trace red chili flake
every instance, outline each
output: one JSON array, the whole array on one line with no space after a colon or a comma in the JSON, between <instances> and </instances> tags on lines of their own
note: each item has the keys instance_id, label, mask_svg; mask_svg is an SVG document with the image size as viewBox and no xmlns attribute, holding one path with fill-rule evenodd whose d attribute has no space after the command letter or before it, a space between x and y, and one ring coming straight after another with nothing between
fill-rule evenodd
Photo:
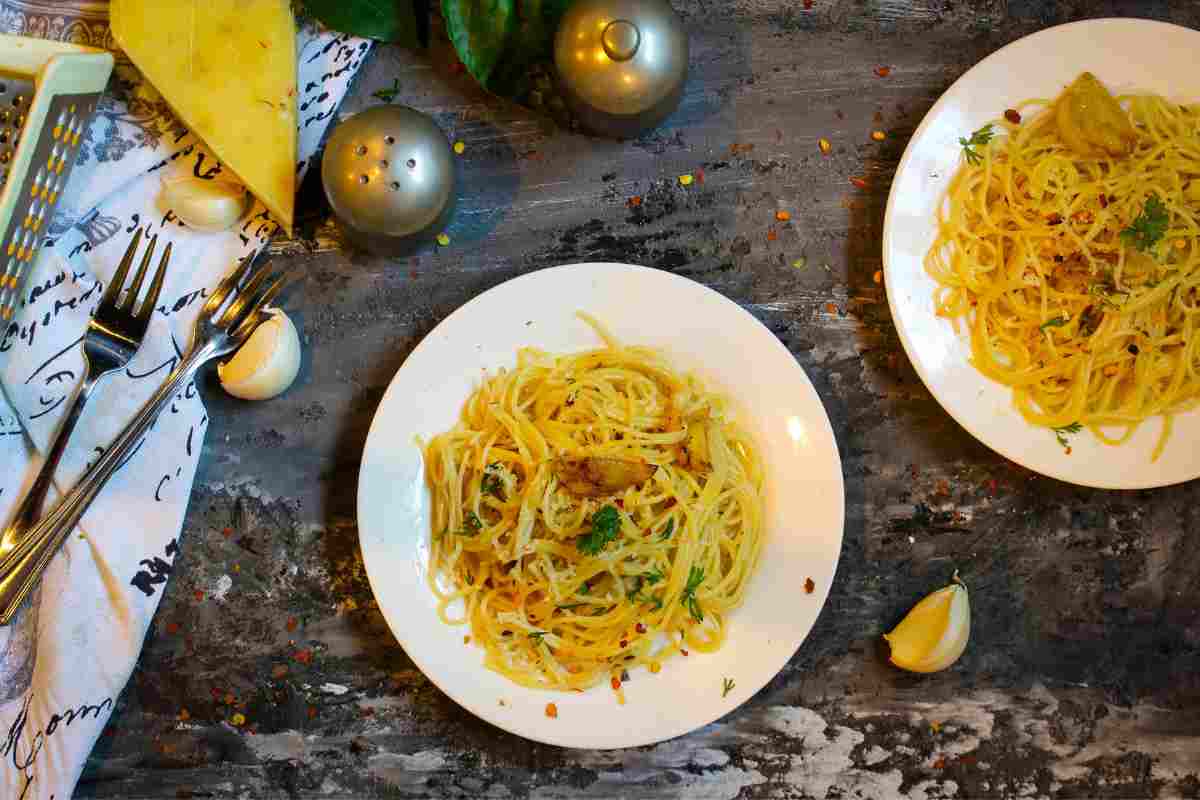
<instances>
[{"instance_id":1,"label":"red chili flake","mask_svg":"<svg viewBox=\"0 0 1200 800\"><path fill-rule=\"evenodd\" d=\"M623 649L627 647L628 645L628 641L626 640L621 640L620 643L620 647Z\"/></svg>"},{"instance_id":2,"label":"red chili flake","mask_svg":"<svg viewBox=\"0 0 1200 800\"><path fill-rule=\"evenodd\" d=\"M640 634L646 633L646 629L645 625L641 623L637 623L635 627L636 631Z\"/></svg>"},{"instance_id":3,"label":"red chili flake","mask_svg":"<svg viewBox=\"0 0 1200 800\"><path fill-rule=\"evenodd\" d=\"M944 479L939 479L936 485L936 494L944 496L949 495L949 486L948 481Z\"/></svg>"},{"instance_id":4,"label":"red chili flake","mask_svg":"<svg viewBox=\"0 0 1200 800\"><path fill-rule=\"evenodd\" d=\"M753 143L734 143L730 145L730 153L733 155L737 155L740 153L744 153L752 151L755 146Z\"/></svg>"},{"instance_id":5,"label":"red chili flake","mask_svg":"<svg viewBox=\"0 0 1200 800\"><path fill-rule=\"evenodd\" d=\"M855 176L850 178L851 184L860 189L864 189L864 190L868 188L868 184L867 180L861 177Z\"/></svg>"},{"instance_id":6,"label":"red chili flake","mask_svg":"<svg viewBox=\"0 0 1200 800\"><path fill-rule=\"evenodd\" d=\"M975 756L969 754L958 757L957 761L962 764L974 764L977 760Z\"/></svg>"},{"instance_id":7,"label":"red chili flake","mask_svg":"<svg viewBox=\"0 0 1200 800\"><path fill-rule=\"evenodd\" d=\"M296 617L290 616L287 620L286 624L286 628L288 632L293 632L297 629L298 625L298 621Z\"/></svg>"},{"instance_id":8,"label":"red chili flake","mask_svg":"<svg viewBox=\"0 0 1200 800\"><path fill-rule=\"evenodd\" d=\"M225 527L222 529L222 533L225 538L229 538L233 535L234 531L232 527Z\"/></svg>"},{"instance_id":9,"label":"red chili flake","mask_svg":"<svg viewBox=\"0 0 1200 800\"><path fill-rule=\"evenodd\" d=\"M375 715L375 708L369 706L362 709L361 712L362 716L366 717L370 717Z\"/></svg>"},{"instance_id":10,"label":"red chili flake","mask_svg":"<svg viewBox=\"0 0 1200 800\"><path fill-rule=\"evenodd\" d=\"M1064 221L1060 214L1056 213L1052 213L1046 217L1047 224L1052 226L1061 224Z\"/></svg>"},{"instance_id":11,"label":"red chili flake","mask_svg":"<svg viewBox=\"0 0 1200 800\"><path fill-rule=\"evenodd\" d=\"M811 10L813 6L813 0L803 0L803 6L805 10Z\"/></svg>"},{"instance_id":12,"label":"red chili flake","mask_svg":"<svg viewBox=\"0 0 1200 800\"><path fill-rule=\"evenodd\" d=\"M317 710L315 707L309 706L307 710L307 715L309 719L315 718L317 714Z\"/></svg>"},{"instance_id":13,"label":"red chili flake","mask_svg":"<svg viewBox=\"0 0 1200 800\"><path fill-rule=\"evenodd\" d=\"M545 715L552 719L557 718L558 714L558 710L555 703L548 703L545 708Z\"/></svg>"},{"instance_id":14,"label":"red chili flake","mask_svg":"<svg viewBox=\"0 0 1200 800\"><path fill-rule=\"evenodd\" d=\"M203 601L204 597L204 593L197 589L194 593L195 601L199 602Z\"/></svg>"},{"instance_id":15,"label":"red chili flake","mask_svg":"<svg viewBox=\"0 0 1200 800\"><path fill-rule=\"evenodd\" d=\"M838 312L838 307L833 303L831 302L826 304L825 308L826 312L830 314L834 314Z\"/></svg>"},{"instance_id":16,"label":"red chili flake","mask_svg":"<svg viewBox=\"0 0 1200 800\"><path fill-rule=\"evenodd\" d=\"M687 657L689 654L687 650L683 649L680 650L682 656Z\"/></svg>"},{"instance_id":17,"label":"red chili flake","mask_svg":"<svg viewBox=\"0 0 1200 800\"><path fill-rule=\"evenodd\" d=\"M187 721L190 717L190 713L187 708L183 708L179 711L178 718L182 721Z\"/></svg>"},{"instance_id":18,"label":"red chili flake","mask_svg":"<svg viewBox=\"0 0 1200 800\"><path fill-rule=\"evenodd\" d=\"M288 666L285 664L275 665L272 671L272 677L276 679L282 679L288 672Z\"/></svg>"},{"instance_id":19,"label":"red chili flake","mask_svg":"<svg viewBox=\"0 0 1200 800\"><path fill-rule=\"evenodd\" d=\"M811 577L805 579L804 587L806 594L812 594L815 589L815 584Z\"/></svg>"},{"instance_id":20,"label":"red chili flake","mask_svg":"<svg viewBox=\"0 0 1200 800\"><path fill-rule=\"evenodd\" d=\"M307 648L297 652L294 657L295 659L301 663L307 664L311 662L312 658L312 650Z\"/></svg>"},{"instance_id":21,"label":"red chili flake","mask_svg":"<svg viewBox=\"0 0 1200 800\"><path fill-rule=\"evenodd\" d=\"M767 241L776 241L777 237L776 231L772 228L768 230L767 237Z\"/></svg>"},{"instance_id":22,"label":"red chili flake","mask_svg":"<svg viewBox=\"0 0 1200 800\"><path fill-rule=\"evenodd\" d=\"M236 699L232 693L226 693L222 699L223 704L228 705L233 705Z\"/></svg>"},{"instance_id":23,"label":"red chili flake","mask_svg":"<svg viewBox=\"0 0 1200 800\"><path fill-rule=\"evenodd\" d=\"M1107 208L1108 204L1108 200L1107 196L1103 193L1101 193L1098 198L1101 208Z\"/></svg>"},{"instance_id":24,"label":"red chili flake","mask_svg":"<svg viewBox=\"0 0 1200 800\"><path fill-rule=\"evenodd\" d=\"M936 769L944 769L946 765L945 758L939 756L932 766Z\"/></svg>"},{"instance_id":25,"label":"red chili flake","mask_svg":"<svg viewBox=\"0 0 1200 800\"><path fill-rule=\"evenodd\" d=\"M168 622L165 627L166 633L171 635L176 634L179 630L179 626L174 622Z\"/></svg>"},{"instance_id":26,"label":"red chili flake","mask_svg":"<svg viewBox=\"0 0 1200 800\"><path fill-rule=\"evenodd\" d=\"M219 688L215 687L210 687L210 693L215 700L219 700L222 694L222 692Z\"/></svg>"},{"instance_id":27,"label":"red chili flake","mask_svg":"<svg viewBox=\"0 0 1200 800\"><path fill-rule=\"evenodd\" d=\"M1021 115L1016 109L1006 109L1004 112L1004 116L1007 121L1015 125L1021 124Z\"/></svg>"},{"instance_id":28,"label":"red chili flake","mask_svg":"<svg viewBox=\"0 0 1200 800\"><path fill-rule=\"evenodd\" d=\"M889 76L891 71L891 66L877 66L874 70L875 75L880 78L885 78Z\"/></svg>"},{"instance_id":29,"label":"red chili flake","mask_svg":"<svg viewBox=\"0 0 1200 800\"><path fill-rule=\"evenodd\" d=\"M631 197L627 201L627 205L632 208L639 207L642 203L642 197L636 195Z\"/></svg>"},{"instance_id":30,"label":"red chili flake","mask_svg":"<svg viewBox=\"0 0 1200 800\"><path fill-rule=\"evenodd\" d=\"M699 168L694 171L694 176L697 183L703 184L705 177L703 168Z\"/></svg>"},{"instance_id":31,"label":"red chili flake","mask_svg":"<svg viewBox=\"0 0 1200 800\"><path fill-rule=\"evenodd\" d=\"M613 690L619 690L621 687L621 681L619 677L614 676L611 679L610 683Z\"/></svg>"},{"instance_id":32,"label":"red chili flake","mask_svg":"<svg viewBox=\"0 0 1200 800\"><path fill-rule=\"evenodd\" d=\"M988 487L991 495L994 496L997 494L997 487L998 485L996 479L990 479L988 482Z\"/></svg>"},{"instance_id":33,"label":"red chili flake","mask_svg":"<svg viewBox=\"0 0 1200 800\"><path fill-rule=\"evenodd\" d=\"M789 221L792 218L789 212L785 210L778 210L775 215L776 220L783 222Z\"/></svg>"}]
</instances>

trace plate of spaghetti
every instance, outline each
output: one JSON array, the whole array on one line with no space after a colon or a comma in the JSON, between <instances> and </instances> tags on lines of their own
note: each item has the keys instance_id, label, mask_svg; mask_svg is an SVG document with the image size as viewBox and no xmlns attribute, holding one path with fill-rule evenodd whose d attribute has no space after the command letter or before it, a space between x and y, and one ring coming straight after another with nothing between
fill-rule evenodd
<instances>
[{"instance_id":1,"label":"plate of spaghetti","mask_svg":"<svg viewBox=\"0 0 1200 800\"><path fill-rule=\"evenodd\" d=\"M1069 24L1039 32L1007 46L972 68L939 99L909 142L893 183L885 221L883 254L888 298L904 347L921 378L948 412L973 435L996 451L1040 473L1077 484L1107 488L1142 488L1172 484L1200 476L1200 331L1200 75L1190 68L1200 43L1198 32L1154 21L1105 19Z\"/></svg>"},{"instance_id":2,"label":"plate of spaghetti","mask_svg":"<svg viewBox=\"0 0 1200 800\"><path fill-rule=\"evenodd\" d=\"M838 450L824 408L803 370L776 337L741 307L699 284L658 270L619 264L580 264L535 272L488 290L449 316L418 345L394 377L372 422L360 469L358 519L365 567L380 608L407 655L444 692L475 715L520 736L562 746L605 748L639 746L682 735L735 709L782 670L812 628L832 582L841 545L844 498Z\"/></svg>"}]
</instances>

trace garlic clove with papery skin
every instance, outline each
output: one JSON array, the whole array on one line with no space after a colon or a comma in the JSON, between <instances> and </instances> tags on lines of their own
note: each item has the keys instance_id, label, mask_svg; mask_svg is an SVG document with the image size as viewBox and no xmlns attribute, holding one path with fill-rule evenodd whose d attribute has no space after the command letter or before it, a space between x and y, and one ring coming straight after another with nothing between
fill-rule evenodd
<instances>
[{"instance_id":1,"label":"garlic clove with papery skin","mask_svg":"<svg viewBox=\"0 0 1200 800\"><path fill-rule=\"evenodd\" d=\"M252 197L241 183L221 178L206 179L189 176L163 178L162 200L165 206L190 228L205 232L217 232L227 230L235 225L251 209Z\"/></svg>"},{"instance_id":2,"label":"garlic clove with papery skin","mask_svg":"<svg viewBox=\"0 0 1200 800\"><path fill-rule=\"evenodd\" d=\"M896 666L912 672L929 673L943 670L955 663L965 650L970 634L970 609L967 589L958 579L956 574L952 584L927 596L918 603L890 633L883 635L891 649L890 661Z\"/></svg>"},{"instance_id":3,"label":"garlic clove with papery skin","mask_svg":"<svg viewBox=\"0 0 1200 800\"><path fill-rule=\"evenodd\" d=\"M218 365L218 375L222 386L230 395L247 400L260 400L269 399L282 393L290 386L299 371L301 350L298 332L286 314L279 309L271 309L272 316L257 327L246 342L234 354L230 360Z\"/></svg>"}]
</instances>

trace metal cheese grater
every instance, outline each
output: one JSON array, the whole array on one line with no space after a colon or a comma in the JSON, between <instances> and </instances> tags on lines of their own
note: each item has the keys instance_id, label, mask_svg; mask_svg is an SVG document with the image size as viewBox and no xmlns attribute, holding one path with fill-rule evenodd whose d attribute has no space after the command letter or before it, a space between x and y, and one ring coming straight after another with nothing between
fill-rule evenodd
<instances>
[{"instance_id":1,"label":"metal cheese grater","mask_svg":"<svg viewBox=\"0 0 1200 800\"><path fill-rule=\"evenodd\" d=\"M10 320L20 302L23 287L42 239L41 228L51 217L75 162L78 146L112 70L114 57L107 52L77 45L0 34L0 226L0 321Z\"/></svg>"}]
</instances>

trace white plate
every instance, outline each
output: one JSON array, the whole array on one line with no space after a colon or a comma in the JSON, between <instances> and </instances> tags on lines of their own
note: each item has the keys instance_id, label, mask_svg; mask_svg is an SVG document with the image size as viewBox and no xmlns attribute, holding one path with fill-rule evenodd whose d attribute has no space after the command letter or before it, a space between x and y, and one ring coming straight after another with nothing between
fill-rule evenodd
<instances>
[{"instance_id":1,"label":"white plate","mask_svg":"<svg viewBox=\"0 0 1200 800\"><path fill-rule=\"evenodd\" d=\"M800 366L773 334L739 306L704 286L658 270L619 264L581 264L544 270L509 281L477 297L449 316L420 343L394 377L374 418L363 455L358 492L358 525L365 566L377 601L391 629L414 662L441 690L474 714L506 730L537 741L572 747L611 748L645 745L687 733L728 713L767 683L793 655L814 624L834 577L843 534L843 485L837 445L820 399ZM593 331L574 315L579 310L591 313L623 341L662 348L677 369L694 371L731 398L734 415L754 435L763 452L767 474L766 540L743 606L731 615L728 641L718 653L670 659L658 675L636 669L625 687L626 705L618 706L613 690L605 685L580 694L521 688L483 666L483 649L462 642L469 627L443 625L436 615L434 599L426 583L430 529L429 499L415 436L429 437L454 425L465 400L486 371L514 365L516 350L527 345L562 354L601 346ZM544 716L547 702L558 704L557 720ZM722 679L732 678L737 686L722 698ZM817 586L811 595L803 590L808 576Z\"/></svg>"},{"instance_id":2,"label":"white plate","mask_svg":"<svg viewBox=\"0 0 1200 800\"><path fill-rule=\"evenodd\" d=\"M1200 70L1196 70L1200 33L1179 26L1142 20L1102 19L1057 26L1016 41L980 62L953 84L928 113L904 152L889 197L883 235L883 258L889 304L904 346L920 377L945 409L970 433L997 452L1037 472L1072 483L1103 488L1142 488L1166 485L1200 477L1200 412L1177 415L1171 438L1158 462L1150 461L1162 420L1148 420L1128 443L1118 447L1105 445L1086 432L1071 436L1068 456L1049 430L1029 425L1014 407L1010 390L981 376L968 362L969 344L966 335L956 336L949 322L934 316L932 296L936 285L923 269L923 259L936 233L935 211L960 160L959 139L1025 98L1053 98L1082 72L1091 70L1113 91L1151 91L1180 101L1200 99Z\"/></svg>"}]
</instances>

